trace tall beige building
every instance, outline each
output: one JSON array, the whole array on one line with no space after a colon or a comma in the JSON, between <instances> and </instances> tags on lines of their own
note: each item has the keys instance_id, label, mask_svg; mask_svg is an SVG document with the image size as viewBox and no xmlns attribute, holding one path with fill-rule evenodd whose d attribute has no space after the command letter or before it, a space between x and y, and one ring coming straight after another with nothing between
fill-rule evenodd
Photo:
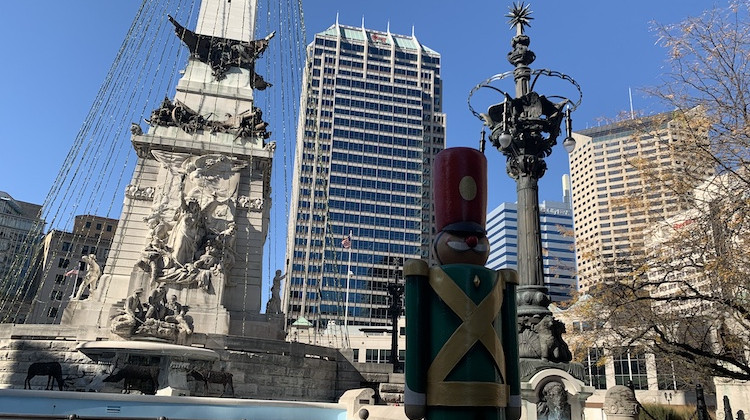
<instances>
[{"instance_id":1,"label":"tall beige building","mask_svg":"<svg viewBox=\"0 0 750 420\"><path fill-rule=\"evenodd\" d=\"M577 148L570 154L570 162L579 290L586 291L598 282L618 274L629 273L644 255L644 228L684 211L689 205L688 194L680 193L685 187L690 190L714 172L712 166L694 153L696 144L706 142L706 136L683 130L678 122L668 114L661 114L647 118L625 121L589 129L574 134Z\"/></svg>"}]
</instances>

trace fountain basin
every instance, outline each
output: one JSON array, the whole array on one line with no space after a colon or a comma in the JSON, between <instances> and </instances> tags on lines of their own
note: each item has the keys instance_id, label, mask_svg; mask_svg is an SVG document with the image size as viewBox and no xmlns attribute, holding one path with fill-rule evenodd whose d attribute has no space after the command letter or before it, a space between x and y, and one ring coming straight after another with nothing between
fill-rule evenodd
<instances>
[{"instance_id":1,"label":"fountain basin","mask_svg":"<svg viewBox=\"0 0 750 420\"><path fill-rule=\"evenodd\" d=\"M4 389L0 391L0 417L15 416L22 418L34 416L68 416L73 415L106 419L127 418L158 418L162 416L171 420L197 420L201 419L224 420L288 420L304 418L306 420L347 420L347 410L343 404L306 402L258 400L179 396L181 397L81 392Z\"/></svg>"}]
</instances>

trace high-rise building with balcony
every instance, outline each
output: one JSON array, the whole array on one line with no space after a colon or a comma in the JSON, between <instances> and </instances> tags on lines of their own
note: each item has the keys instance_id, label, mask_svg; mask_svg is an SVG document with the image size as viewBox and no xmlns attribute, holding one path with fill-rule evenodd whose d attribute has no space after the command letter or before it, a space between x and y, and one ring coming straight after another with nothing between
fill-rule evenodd
<instances>
[{"instance_id":1,"label":"high-rise building with balcony","mask_svg":"<svg viewBox=\"0 0 750 420\"><path fill-rule=\"evenodd\" d=\"M438 53L420 43L414 35L407 36L342 25L337 23L314 37L308 48L299 121L287 246L286 284L282 305L288 325L302 320L325 329L331 322L350 325L388 325L388 284L401 281L403 260L410 258L429 259L433 232L432 198L430 169L434 157L445 146L445 117L442 111L441 57Z\"/></svg>"}]
</instances>

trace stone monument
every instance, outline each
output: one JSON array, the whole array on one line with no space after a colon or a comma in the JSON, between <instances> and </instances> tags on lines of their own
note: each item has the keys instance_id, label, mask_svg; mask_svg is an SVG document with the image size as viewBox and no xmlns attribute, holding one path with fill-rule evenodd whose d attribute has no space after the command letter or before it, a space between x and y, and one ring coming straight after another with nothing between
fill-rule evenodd
<instances>
[{"instance_id":1,"label":"stone monument","mask_svg":"<svg viewBox=\"0 0 750 420\"><path fill-rule=\"evenodd\" d=\"M131 125L132 143L138 157L130 185L126 188L123 209L116 235L98 286L87 300L71 302L63 316L62 324L108 329L114 338L156 337L172 343L189 343L190 334L251 335L253 330L248 314L259 314L261 303L261 257L269 223L271 165L275 143L267 141L270 135L260 109L254 106L253 91L271 86L255 70L255 61L268 46L272 35L254 42L255 1L203 0L194 33L170 16L165 16L174 26L175 34L191 52L189 62L177 86L174 99L165 98L146 120L147 131L138 122ZM139 288L151 302L142 302L149 314L140 318L128 313L127 302ZM166 308L166 296L173 296L180 308Z\"/></svg>"}]
</instances>

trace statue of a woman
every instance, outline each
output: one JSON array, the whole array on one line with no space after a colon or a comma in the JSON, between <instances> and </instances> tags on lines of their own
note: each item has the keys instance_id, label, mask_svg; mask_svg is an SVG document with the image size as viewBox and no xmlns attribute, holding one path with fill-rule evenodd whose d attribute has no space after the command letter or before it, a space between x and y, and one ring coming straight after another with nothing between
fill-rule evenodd
<instances>
[{"instance_id":1,"label":"statue of a woman","mask_svg":"<svg viewBox=\"0 0 750 420\"><path fill-rule=\"evenodd\" d=\"M195 255L199 242L203 237L202 217L199 201L192 199L186 202L183 198L181 208L176 212L175 217L176 223L172 230L169 240L169 245L172 250L173 260L182 266L195 260Z\"/></svg>"}]
</instances>

